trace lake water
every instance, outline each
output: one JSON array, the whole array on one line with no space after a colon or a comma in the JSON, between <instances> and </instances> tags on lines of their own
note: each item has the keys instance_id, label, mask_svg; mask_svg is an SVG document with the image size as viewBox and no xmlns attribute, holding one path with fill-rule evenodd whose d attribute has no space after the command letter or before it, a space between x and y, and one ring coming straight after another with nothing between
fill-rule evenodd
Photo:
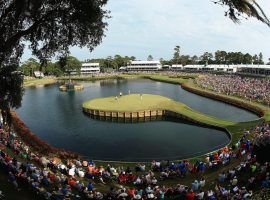
<instances>
[{"instance_id":1,"label":"lake water","mask_svg":"<svg viewBox=\"0 0 270 200\"><path fill-rule=\"evenodd\" d=\"M23 98L22 107L17 110L17 112L26 125L39 137L53 146L77 152L91 159L106 160L137 161L149 161L155 159L181 159L205 153L225 145L230 142L227 134L221 131L197 126L179 121L159 121L140 123L118 123L96 120L84 115L81 108L81 104L89 99L116 95L120 92L127 94L129 90L133 93L145 93L162 95L184 103L195 110L214 116L233 121L245 121L257 119L257 116L245 110L220 102L193 94L184 90L178 85L157 82L146 79L135 79L125 80L122 79L118 80L112 80L89 82L83 83L85 87L83 91L71 92L60 92L57 85L53 85L40 88L27 88Z\"/></svg>"}]
</instances>

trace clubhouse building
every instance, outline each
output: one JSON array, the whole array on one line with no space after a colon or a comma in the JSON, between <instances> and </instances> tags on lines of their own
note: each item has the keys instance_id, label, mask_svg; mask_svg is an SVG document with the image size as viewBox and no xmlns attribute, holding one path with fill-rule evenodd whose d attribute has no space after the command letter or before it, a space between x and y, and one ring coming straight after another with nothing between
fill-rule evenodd
<instances>
[{"instance_id":1,"label":"clubhouse building","mask_svg":"<svg viewBox=\"0 0 270 200\"><path fill-rule=\"evenodd\" d=\"M82 63L81 71L81 75L86 75L91 74L100 73L100 64L98 63Z\"/></svg>"},{"instance_id":2,"label":"clubhouse building","mask_svg":"<svg viewBox=\"0 0 270 200\"><path fill-rule=\"evenodd\" d=\"M203 71L208 72L214 71L219 72L227 72L236 73L237 71L237 66L229 65L184 65L186 66L180 65L172 65L171 69L174 71L186 71L205 72Z\"/></svg>"},{"instance_id":3,"label":"clubhouse building","mask_svg":"<svg viewBox=\"0 0 270 200\"><path fill-rule=\"evenodd\" d=\"M127 65L126 70L127 71L158 71L162 69L162 65L161 65L160 61L129 61L131 62Z\"/></svg>"}]
</instances>

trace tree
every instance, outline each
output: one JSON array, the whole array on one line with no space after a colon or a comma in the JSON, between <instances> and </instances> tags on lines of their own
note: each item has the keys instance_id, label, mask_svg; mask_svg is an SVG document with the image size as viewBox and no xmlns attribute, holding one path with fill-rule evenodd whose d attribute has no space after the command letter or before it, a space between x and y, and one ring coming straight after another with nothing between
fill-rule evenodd
<instances>
[{"instance_id":1,"label":"tree","mask_svg":"<svg viewBox=\"0 0 270 200\"><path fill-rule=\"evenodd\" d=\"M36 59L32 58L29 59L25 62L23 63L21 67L21 71L22 71L24 75L28 76L32 76L33 78L34 74L35 69L36 70L40 70L40 64Z\"/></svg>"},{"instance_id":2,"label":"tree","mask_svg":"<svg viewBox=\"0 0 270 200\"><path fill-rule=\"evenodd\" d=\"M226 54L225 59L225 63L228 64L250 64L252 61L252 56L249 54L244 54L241 52L229 52L227 53Z\"/></svg>"},{"instance_id":3,"label":"tree","mask_svg":"<svg viewBox=\"0 0 270 200\"><path fill-rule=\"evenodd\" d=\"M55 63L54 63L50 61L46 63L48 64L47 65L44 69L44 74L47 75L60 76L64 74L64 71L61 70L60 66Z\"/></svg>"},{"instance_id":4,"label":"tree","mask_svg":"<svg viewBox=\"0 0 270 200\"><path fill-rule=\"evenodd\" d=\"M259 58L258 59L259 63L257 64L264 64L263 57L263 55L261 51L259 54Z\"/></svg>"},{"instance_id":5,"label":"tree","mask_svg":"<svg viewBox=\"0 0 270 200\"><path fill-rule=\"evenodd\" d=\"M131 56L130 59L130 60L135 61L136 59L136 57L135 56Z\"/></svg>"},{"instance_id":6,"label":"tree","mask_svg":"<svg viewBox=\"0 0 270 200\"><path fill-rule=\"evenodd\" d=\"M176 46L174 49L173 62L176 64L180 64L181 60L180 62L180 51L181 47L180 46Z\"/></svg>"},{"instance_id":7,"label":"tree","mask_svg":"<svg viewBox=\"0 0 270 200\"><path fill-rule=\"evenodd\" d=\"M180 57L181 63L184 67L186 65L191 64L191 60L189 55L183 55Z\"/></svg>"},{"instance_id":8,"label":"tree","mask_svg":"<svg viewBox=\"0 0 270 200\"><path fill-rule=\"evenodd\" d=\"M23 94L23 76L20 71L16 71L18 70L18 66L16 65L11 65L5 68L0 68L0 109L4 120L4 124L6 121L9 126L11 125L11 121L10 108L16 108L20 107Z\"/></svg>"},{"instance_id":9,"label":"tree","mask_svg":"<svg viewBox=\"0 0 270 200\"><path fill-rule=\"evenodd\" d=\"M161 58L159 60L162 65L164 65L164 60L165 59Z\"/></svg>"},{"instance_id":10,"label":"tree","mask_svg":"<svg viewBox=\"0 0 270 200\"><path fill-rule=\"evenodd\" d=\"M24 41L28 41L30 44L29 46L33 54L42 61L55 55L55 53L66 54L70 46L76 45L81 47L86 46L91 50L100 43L104 34L107 24L104 19L108 17L108 12L102 8L104 7L108 0L64 0L60 1L46 0L0 0L0 66L3 67L11 63L17 63L23 52L24 48Z\"/></svg>"},{"instance_id":11,"label":"tree","mask_svg":"<svg viewBox=\"0 0 270 200\"><path fill-rule=\"evenodd\" d=\"M131 61L135 60L136 58L134 56L128 57L130 56L126 56L122 59L124 59L124 65L122 66L126 66L131 63Z\"/></svg>"},{"instance_id":12,"label":"tree","mask_svg":"<svg viewBox=\"0 0 270 200\"><path fill-rule=\"evenodd\" d=\"M198 64L198 60L199 60L198 56L195 55L191 57L191 64Z\"/></svg>"},{"instance_id":13,"label":"tree","mask_svg":"<svg viewBox=\"0 0 270 200\"><path fill-rule=\"evenodd\" d=\"M59 62L58 60L58 64L62 70L63 71L68 74L70 81L71 83L70 75L71 77L71 74L75 73L80 74L80 70L82 65L80 61L76 58L72 56L69 56L65 57L60 57Z\"/></svg>"},{"instance_id":14,"label":"tree","mask_svg":"<svg viewBox=\"0 0 270 200\"><path fill-rule=\"evenodd\" d=\"M256 53L252 58L253 64L259 64L259 62L258 55Z\"/></svg>"},{"instance_id":15,"label":"tree","mask_svg":"<svg viewBox=\"0 0 270 200\"><path fill-rule=\"evenodd\" d=\"M126 65L125 59L121 56L119 55L115 55L114 58L115 67L117 70L121 67Z\"/></svg>"},{"instance_id":16,"label":"tree","mask_svg":"<svg viewBox=\"0 0 270 200\"><path fill-rule=\"evenodd\" d=\"M226 64L226 62L227 52L225 51L219 51L219 50L215 52L215 64Z\"/></svg>"},{"instance_id":17,"label":"tree","mask_svg":"<svg viewBox=\"0 0 270 200\"><path fill-rule=\"evenodd\" d=\"M205 52L202 56L201 54L200 60L200 64L206 64L204 65L211 64L213 61L213 54L208 52Z\"/></svg>"},{"instance_id":18,"label":"tree","mask_svg":"<svg viewBox=\"0 0 270 200\"><path fill-rule=\"evenodd\" d=\"M227 6L228 7L228 11L225 12L225 16L229 16L234 22L239 23L241 16L242 18L244 14L245 15L248 17L254 17L261 21L269 26L270 26L270 22L263 10L257 2L256 0L215 0L214 3Z\"/></svg>"},{"instance_id":19,"label":"tree","mask_svg":"<svg viewBox=\"0 0 270 200\"><path fill-rule=\"evenodd\" d=\"M150 55L147 57L147 61L153 61L153 57L154 56Z\"/></svg>"},{"instance_id":20,"label":"tree","mask_svg":"<svg viewBox=\"0 0 270 200\"><path fill-rule=\"evenodd\" d=\"M243 58L243 64L248 64L252 63L252 56L248 53L246 53Z\"/></svg>"}]
</instances>

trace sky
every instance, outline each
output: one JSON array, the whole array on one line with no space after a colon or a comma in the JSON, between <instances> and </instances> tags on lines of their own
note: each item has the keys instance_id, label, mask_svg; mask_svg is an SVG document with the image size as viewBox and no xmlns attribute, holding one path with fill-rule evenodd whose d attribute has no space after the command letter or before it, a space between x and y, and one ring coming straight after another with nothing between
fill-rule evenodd
<instances>
[{"instance_id":1,"label":"sky","mask_svg":"<svg viewBox=\"0 0 270 200\"><path fill-rule=\"evenodd\" d=\"M119 54L123 56L135 56L138 60L143 60L147 59L148 55L151 55L157 60L161 58L166 59L171 59L173 55L173 50L176 45L181 46L181 54L200 55L204 52L208 51L213 53L217 50L234 51L255 54L262 52L266 62L270 56L270 28L266 25L256 19L242 20L240 25L233 23L228 17L223 16L227 8L215 4L210 0L110 0L104 9L110 10L112 18L108 20L108 25L106 35L103 39L102 43L91 52L87 48L71 47L71 54L82 61L87 59L102 58ZM270 0L258 0L258 2L264 10L266 14L270 17ZM22 59L23 62L32 56L30 51L26 49Z\"/></svg>"}]
</instances>

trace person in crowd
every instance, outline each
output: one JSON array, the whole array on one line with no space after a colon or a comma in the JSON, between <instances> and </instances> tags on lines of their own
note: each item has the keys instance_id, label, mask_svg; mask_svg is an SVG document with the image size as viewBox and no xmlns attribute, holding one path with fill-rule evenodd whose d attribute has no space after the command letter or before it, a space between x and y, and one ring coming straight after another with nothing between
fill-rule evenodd
<instances>
[{"instance_id":1,"label":"person in crowd","mask_svg":"<svg viewBox=\"0 0 270 200\"><path fill-rule=\"evenodd\" d=\"M236 75L204 75L196 79L196 81L197 85L205 89L209 89L213 91L221 94L237 96L245 99L251 101L256 101L262 103L263 103L269 106L270 104L270 80L268 79L251 78L238 76Z\"/></svg>"}]
</instances>

